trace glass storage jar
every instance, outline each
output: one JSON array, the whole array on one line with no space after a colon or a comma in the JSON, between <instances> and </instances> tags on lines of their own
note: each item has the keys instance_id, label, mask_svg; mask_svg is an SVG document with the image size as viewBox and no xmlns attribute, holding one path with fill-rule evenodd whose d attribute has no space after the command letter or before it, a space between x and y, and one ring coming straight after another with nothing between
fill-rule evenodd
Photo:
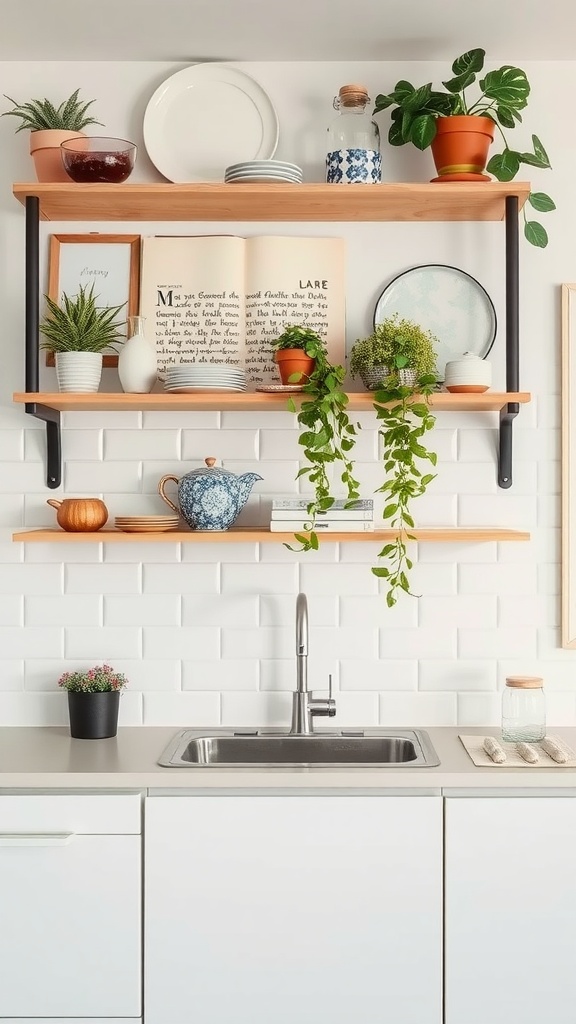
<instances>
[{"instance_id":1,"label":"glass storage jar","mask_svg":"<svg viewBox=\"0 0 576 1024\"><path fill-rule=\"evenodd\" d=\"M378 183L381 179L381 164L379 128L373 120L367 107L370 102L367 89L362 85L352 84L340 87L338 96L334 97L333 106L340 113L328 127L328 141L326 161L326 182L331 183L349 184L360 183Z\"/></svg>"},{"instance_id":2,"label":"glass storage jar","mask_svg":"<svg viewBox=\"0 0 576 1024\"><path fill-rule=\"evenodd\" d=\"M506 741L518 742L523 741L528 742L541 740L545 737L546 731L545 698L543 687L543 678L534 676L508 676L506 680L506 684L502 696L502 738Z\"/></svg>"}]
</instances>

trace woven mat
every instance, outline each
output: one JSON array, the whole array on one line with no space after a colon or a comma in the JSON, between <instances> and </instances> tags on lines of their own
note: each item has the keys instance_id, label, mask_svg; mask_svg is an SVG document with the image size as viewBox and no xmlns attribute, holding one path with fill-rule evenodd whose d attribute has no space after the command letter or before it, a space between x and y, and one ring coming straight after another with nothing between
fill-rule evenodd
<instances>
[{"instance_id":1,"label":"woven mat","mask_svg":"<svg viewBox=\"0 0 576 1024\"><path fill-rule=\"evenodd\" d=\"M475 765L485 767L492 767L503 769L510 767L534 768L554 768L559 769L576 767L576 755L566 742L558 737L550 734L546 738L554 740L560 744L569 756L569 760L564 763L559 763L553 760L541 747L540 743L536 742L532 744L539 752L539 763L532 764L526 761L516 752L514 743L503 741L496 731L492 737L500 744L507 756L507 760L499 764L494 762L482 747L486 737L482 735L459 735L460 740Z\"/></svg>"}]
</instances>

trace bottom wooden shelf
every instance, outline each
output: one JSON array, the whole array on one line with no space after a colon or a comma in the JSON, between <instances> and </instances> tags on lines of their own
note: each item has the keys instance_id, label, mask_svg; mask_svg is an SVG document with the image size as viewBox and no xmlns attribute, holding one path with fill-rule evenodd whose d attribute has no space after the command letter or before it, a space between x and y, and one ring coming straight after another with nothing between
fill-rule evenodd
<instances>
[{"instance_id":1,"label":"bottom wooden shelf","mask_svg":"<svg viewBox=\"0 0 576 1024\"><path fill-rule=\"evenodd\" d=\"M12 539L19 542L68 543L237 543L245 542L262 543L278 543L293 542L294 532L271 533L268 528L241 527L222 532L184 530L153 533L125 533L115 529L105 529L92 533L67 532L57 528L30 530L13 533ZM412 530L415 540L430 542L462 542L477 543L495 541L529 541L530 533L523 531L494 527L451 528L423 528ZM329 543L354 542L382 544L395 538L399 532L391 529L362 533L343 532L318 533L319 538Z\"/></svg>"}]
</instances>

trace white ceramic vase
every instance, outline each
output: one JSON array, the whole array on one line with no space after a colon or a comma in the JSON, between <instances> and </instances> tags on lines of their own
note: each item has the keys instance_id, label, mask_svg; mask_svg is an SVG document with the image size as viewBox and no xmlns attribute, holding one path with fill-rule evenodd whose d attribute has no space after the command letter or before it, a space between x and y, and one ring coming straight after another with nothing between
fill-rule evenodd
<instances>
[{"instance_id":1,"label":"white ceramic vase","mask_svg":"<svg viewBox=\"0 0 576 1024\"><path fill-rule=\"evenodd\" d=\"M101 376L103 359L102 353L72 351L55 353L55 361L58 384L60 392L88 393L97 392L99 388Z\"/></svg>"},{"instance_id":2,"label":"white ceramic vase","mask_svg":"<svg viewBox=\"0 0 576 1024\"><path fill-rule=\"evenodd\" d=\"M118 372L123 391L127 393L149 393L157 379L157 362L155 346L146 336L144 330L145 317L134 316L128 318L129 334L127 341L123 344L118 357Z\"/></svg>"}]
</instances>

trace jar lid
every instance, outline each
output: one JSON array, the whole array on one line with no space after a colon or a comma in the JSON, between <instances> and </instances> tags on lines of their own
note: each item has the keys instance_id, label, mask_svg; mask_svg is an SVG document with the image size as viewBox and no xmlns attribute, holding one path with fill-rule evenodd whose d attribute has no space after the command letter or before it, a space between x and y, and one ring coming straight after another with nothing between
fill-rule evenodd
<instances>
[{"instance_id":1,"label":"jar lid","mask_svg":"<svg viewBox=\"0 0 576 1024\"><path fill-rule=\"evenodd\" d=\"M356 84L348 84L340 87L338 95L341 104L345 106L352 106L356 105L360 102L367 102L369 98L367 89L364 85Z\"/></svg>"},{"instance_id":2,"label":"jar lid","mask_svg":"<svg viewBox=\"0 0 576 1024\"><path fill-rule=\"evenodd\" d=\"M541 688L543 685L543 678L536 676L510 676L506 678L506 686L520 688Z\"/></svg>"}]
</instances>

